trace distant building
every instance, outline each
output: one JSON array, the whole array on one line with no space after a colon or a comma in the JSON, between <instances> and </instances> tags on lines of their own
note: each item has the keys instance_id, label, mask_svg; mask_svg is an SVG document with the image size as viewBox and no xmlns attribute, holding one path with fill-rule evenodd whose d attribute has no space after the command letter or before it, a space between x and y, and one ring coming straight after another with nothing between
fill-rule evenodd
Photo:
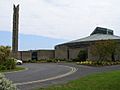
<instances>
[{"instance_id":1,"label":"distant building","mask_svg":"<svg viewBox=\"0 0 120 90\"><path fill-rule=\"evenodd\" d=\"M55 46L55 50L36 50L22 51L18 51L18 44L19 28L19 5L15 6L14 4L13 11L13 28L12 32L13 30L12 39L12 51L11 55L15 58L20 59L24 61L32 60L49 59L56 58L60 59L64 59L69 60L77 58L78 54L80 51L81 50L86 50L88 52L87 56L88 54L88 59L93 59L93 56L91 56L90 49L91 42L92 43L93 43L97 41L104 40L118 40L116 41L120 42L120 38L119 36L115 36L113 30L112 30L105 28L97 27L90 35L90 36L76 40L69 42L61 44ZM116 58L116 59L120 59L120 58Z\"/></svg>"},{"instance_id":2,"label":"distant building","mask_svg":"<svg viewBox=\"0 0 120 90\"><path fill-rule=\"evenodd\" d=\"M77 58L78 54L80 51L81 50L86 50L88 53L88 59L92 60L94 59L92 55L91 57L90 49L90 45L95 42L98 41L105 40L103 41L108 40L118 40L116 41L120 42L120 38L119 36L115 36L113 30L112 30L105 28L97 27L90 35L90 36L76 40L61 44L55 46L55 58L59 58L69 60ZM116 59L118 59L117 56Z\"/></svg>"},{"instance_id":3,"label":"distant building","mask_svg":"<svg viewBox=\"0 0 120 90\"><path fill-rule=\"evenodd\" d=\"M33 60L49 59L51 59L55 58L62 59L71 60L77 58L78 54L80 51L81 50L86 50L88 52L87 56L88 54L88 59L93 60L94 60L94 56L91 56L90 49L90 45L95 42L103 40L105 41L108 40L115 40L119 42L120 42L120 38L119 36L115 36L113 30L110 30L106 28L97 27L90 35L90 36L83 38L75 40L65 43L57 45L56 45L54 50L36 50L22 51L18 51L17 54L16 58L20 59L24 61ZM120 60L119 54L118 57L117 57L114 59Z\"/></svg>"}]
</instances>

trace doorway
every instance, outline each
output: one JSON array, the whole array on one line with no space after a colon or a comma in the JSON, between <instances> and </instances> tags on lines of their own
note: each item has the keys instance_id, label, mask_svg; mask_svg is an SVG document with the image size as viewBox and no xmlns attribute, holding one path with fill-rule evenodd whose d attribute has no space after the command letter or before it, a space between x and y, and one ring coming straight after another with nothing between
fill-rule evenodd
<instances>
[{"instance_id":1,"label":"doorway","mask_svg":"<svg viewBox=\"0 0 120 90\"><path fill-rule=\"evenodd\" d=\"M38 55L36 51L32 52L32 58L30 59L34 60L38 60Z\"/></svg>"}]
</instances>

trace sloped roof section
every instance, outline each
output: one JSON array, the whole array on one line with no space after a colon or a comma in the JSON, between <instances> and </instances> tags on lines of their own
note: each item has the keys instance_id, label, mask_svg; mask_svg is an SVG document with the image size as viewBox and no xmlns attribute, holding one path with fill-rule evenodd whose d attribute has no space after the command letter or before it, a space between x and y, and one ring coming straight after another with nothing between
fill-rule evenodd
<instances>
[{"instance_id":1,"label":"sloped roof section","mask_svg":"<svg viewBox=\"0 0 120 90\"><path fill-rule=\"evenodd\" d=\"M104 40L120 40L120 36L115 36L113 30L105 28L100 27L96 27L94 31L90 34L90 36L83 38L75 40L61 44L58 45L63 45L76 43L89 42L97 41Z\"/></svg>"},{"instance_id":2,"label":"sloped roof section","mask_svg":"<svg viewBox=\"0 0 120 90\"><path fill-rule=\"evenodd\" d=\"M69 43L83 42L95 41L102 40L120 40L120 37L118 36L105 34L96 34L83 38L79 39L68 42Z\"/></svg>"}]
</instances>

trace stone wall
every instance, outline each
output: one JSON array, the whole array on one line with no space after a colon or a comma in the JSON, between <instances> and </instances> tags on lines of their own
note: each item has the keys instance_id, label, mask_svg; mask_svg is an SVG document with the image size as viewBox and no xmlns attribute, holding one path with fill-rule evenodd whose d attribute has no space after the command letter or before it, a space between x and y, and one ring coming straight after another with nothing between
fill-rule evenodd
<instances>
[{"instance_id":1,"label":"stone wall","mask_svg":"<svg viewBox=\"0 0 120 90\"><path fill-rule=\"evenodd\" d=\"M70 48L69 51L69 59L71 60L72 59L76 59L81 49L82 50L85 48Z\"/></svg>"},{"instance_id":2,"label":"stone wall","mask_svg":"<svg viewBox=\"0 0 120 90\"><path fill-rule=\"evenodd\" d=\"M99 59L99 56L95 55L97 56L91 54L92 51L90 46L89 45L88 52L88 60L90 60L95 61ZM116 50L115 56L114 54L115 61L119 61L120 59L120 48L119 46ZM110 60L111 61L112 60L111 55L110 55L106 57L106 60Z\"/></svg>"},{"instance_id":3,"label":"stone wall","mask_svg":"<svg viewBox=\"0 0 120 90\"><path fill-rule=\"evenodd\" d=\"M87 47L83 47L83 45L81 48L77 48L71 47L73 48L69 47L68 47L64 45L62 46L57 46L55 50L55 58L62 59L71 60L77 58L78 55L80 51L81 50L85 49L86 51Z\"/></svg>"},{"instance_id":4,"label":"stone wall","mask_svg":"<svg viewBox=\"0 0 120 90\"><path fill-rule=\"evenodd\" d=\"M67 46L56 46L55 51L55 58L62 59L68 59L68 58L67 55L68 57L67 50Z\"/></svg>"},{"instance_id":5,"label":"stone wall","mask_svg":"<svg viewBox=\"0 0 120 90\"><path fill-rule=\"evenodd\" d=\"M19 59L23 61L27 61L31 60L31 52L29 51L19 51L18 55L18 59Z\"/></svg>"},{"instance_id":6,"label":"stone wall","mask_svg":"<svg viewBox=\"0 0 120 90\"><path fill-rule=\"evenodd\" d=\"M55 51L53 50L35 50L36 53L37 51L37 56L38 60L45 59L50 59L55 58ZM13 56L14 54L14 58L19 59L23 61L28 61L32 59L32 51L20 51L16 53L12 53L11 55Z\"/></svg>"},{"instance_id":7,"label":"stone wall","mask_svg":"<svg viewBox=\"0 0 120 90\"><path fill-rule=\"evenodd\" d=\"M37 51L38 53L38 60L45 59L50 59L55 58L55 51L53 50L41 50Z\"/></svg>"},{"instance_id":8,"label":"stone wall","mask_svg":"<svg viewBox=\"0 0 120 90\"><path fill-rule=\"evenodd\" d=\"M98 57L97 56L93 56L91 53L91 47L88 47L88 60L90 60L95 61Z\"/></svg>"}]
</instances>

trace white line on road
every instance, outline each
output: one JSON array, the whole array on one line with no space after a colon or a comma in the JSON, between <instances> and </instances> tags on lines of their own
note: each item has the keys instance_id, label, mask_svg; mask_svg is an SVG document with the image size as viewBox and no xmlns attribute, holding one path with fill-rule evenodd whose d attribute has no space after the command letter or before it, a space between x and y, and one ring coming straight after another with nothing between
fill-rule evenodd
<instances>
[{"instance_id":1,"label":"white line on road","mask_svg":"<svg viewBox=\"0 0 120 90\"><path fill-rule=\"evenodd\" d=\"M74 73L78 70L77 68L68 66L61 65L59 66L63 66L71 69L70 71L64 74L52 77L45 79L35 81L25 82L19 83L15 83L15 85L24 85L28 84L39 83L51 80L53 80L65 77Z\"/></svg>"}]
</instances>

